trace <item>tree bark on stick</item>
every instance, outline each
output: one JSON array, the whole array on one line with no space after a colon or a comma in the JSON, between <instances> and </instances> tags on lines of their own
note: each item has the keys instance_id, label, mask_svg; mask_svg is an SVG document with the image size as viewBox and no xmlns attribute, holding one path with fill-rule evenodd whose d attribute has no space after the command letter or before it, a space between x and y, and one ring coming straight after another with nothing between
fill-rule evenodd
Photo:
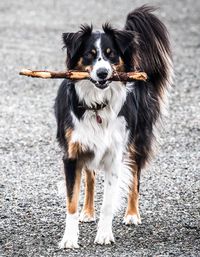
<instances>
[{"instance_id":1,"label":"tree bark on stick","mask_svg":"<svg viewBox=\"0 0 200 257\"><path fill-rule=\"evenodd\" d=\"M90 76L88 72L78 71L73 71L75 70L70 71L58 72L58 71L38 70L22 69L19 74L21 75L39 78L45 78L43 79L54 78L65 78L73 80L79 80L90 79ZM118 81L129 82L138 80L145 81L147 80L147 74L144 72L114 72L111 78L110 78L107 80L114 81Z\"/></svg>"}]
</instances>

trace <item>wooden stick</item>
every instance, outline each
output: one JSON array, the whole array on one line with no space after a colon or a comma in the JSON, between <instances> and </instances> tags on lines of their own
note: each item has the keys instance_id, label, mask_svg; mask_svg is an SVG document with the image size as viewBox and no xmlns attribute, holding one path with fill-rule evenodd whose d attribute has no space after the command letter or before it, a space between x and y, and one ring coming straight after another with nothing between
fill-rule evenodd
<instances>
[{"instance_id":1,"label":"wooden stick","mask_svg":"<svg viewBox=\"0 0 200 257\"><path fill-rule=\"evenodd\" d=\"M65 78L73 80L77 80L90 79L90 76L88 72L78 71L70 71L60 72L50 71L40 70L36 71L36 70L33 71L29 69L22 69L19 74L21 75L39 78L45 78L43 79L52 78ZM146 81L147 79L147 74L144 72L114 72L111 78L110 78L107 80L114 81L121 81L128 82L138 80Z\"/></svg>"}]
</instances>

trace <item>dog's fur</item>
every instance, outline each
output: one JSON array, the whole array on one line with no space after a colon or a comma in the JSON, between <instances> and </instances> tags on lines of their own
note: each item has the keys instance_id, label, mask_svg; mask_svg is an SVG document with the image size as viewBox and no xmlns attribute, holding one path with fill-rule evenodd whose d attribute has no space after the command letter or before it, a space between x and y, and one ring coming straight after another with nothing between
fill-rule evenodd
<instances>
[{"instance_id":1,"label":"dog's fur","mask_svg":"<svg viewBox=\"0 0 200 257\"><path fill-rule=\"evenodd\" d=\"M103 32L93 32L92 26L83 25L78 33L63 33L64 44L67 49L67 69L86 70L90 72L91 81L76 81L64 80L59 89L55 105L55 112L58 126L57 138L64 151L63 159L67 191L67 212L65 232L60 244L60 248L71 248L78 247L78 220L87 222L95 220L94 200L95 171L100 170L104 171L105 177L104 194L97 234L94 242L101 244L109 244L114 241L112 230L112 225L115 197L124 178L130 179L129 188L128 204L124 219L125 224L137 224L141 223L138 205L140 173L151 156L155 125L162 113L162 103L165 98L167 90L171 84L172 72L171 54L167 30L163 24L152 12L155 8L143 6L128 14L124 30L116 30L109 24L103 25ZM107 82L113 71L137 71L135 70L145 71L148 75L148 82L137 81L133 83ZM78 203L82 170L85 172L85 201L80 217L78 217ZM131 177L126 173L131 172Z\"/></svg>"}]
</instances>

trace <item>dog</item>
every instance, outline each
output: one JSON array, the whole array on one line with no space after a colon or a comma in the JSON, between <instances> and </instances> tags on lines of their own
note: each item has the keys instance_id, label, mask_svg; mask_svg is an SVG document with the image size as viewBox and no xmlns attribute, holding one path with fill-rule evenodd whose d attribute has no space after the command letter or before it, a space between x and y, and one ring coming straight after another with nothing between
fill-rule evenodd
<instances>
[{"instance_id":1,"label":"dog","mask_svg":"<svg viewBox=\"0 0 200 257\"><path fill-rule=\"evenodd\" d=\"M128 203L124 218L125 224L140 224L141 220L138 206L140 177L141 171L149 161L153 152L154 128L162 115L163 103L172 82L172 57L167 29L163 23L152 13L156 8L144 5L128 14L124 29L120 30L114 28L108 23L104 24L101 31L94 32L92 25L82 25L79 31L75 33L63 33L64 46L67 50L66 66L70 70L88 71L91 79L79 81L64 80L59 88L55 104L55 114L57 121L57 138L64 153L63 159L67 196L67 211L64 235L59 245L63 248L78 248L79 221L88 222L95 220L94 196L95 176L97 171L104 172L104 192L95 244L111 244L114 240L112 229L112 224L115 207L116 196L120 191L120 184L128 184ZM148 81L122 82L109 82L113 72L125 72L136 71L145 71L148 76ZM83 171L85 175L85 196L83 208L79 218L78 207L81 178ZM126 176L127 183L121 183Z\"/></svg>"}]
</instances>

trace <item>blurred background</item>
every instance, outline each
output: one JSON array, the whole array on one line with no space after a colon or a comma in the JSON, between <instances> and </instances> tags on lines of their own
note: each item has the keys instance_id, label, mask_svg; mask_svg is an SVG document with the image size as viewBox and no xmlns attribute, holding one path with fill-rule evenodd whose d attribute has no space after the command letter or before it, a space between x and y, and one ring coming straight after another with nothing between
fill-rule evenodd
<instances>
[{"instance_id":1,"label":"blurred background","mask_svg":"<svg viewBox=\"0 0 200 257\"><path fill-rule=\"evenodd\" d=\"M0 204L1 212L0 256L57 256L200 256L199 218L200 214L200 95L199 87L200 67L200 1L192 0L158 0L152 1L132 0L103 0L99 1L91 0L84 1L54 0L33 1L17 0L0 0L0 186L1 200ZM55 138L56 134L56 125L53 110L53 106L60 80L47 80L26 78L17 75L21 68L60 70L65 69L65 53L61 37L63 32L77 31L81 23L93 24L95 29L101 29L102 23L109 21L115 28L123 28L127 13L145 3L159 7L156 13L168 28L172 45L175 73L175 78L169 101L169 115L166 119L159 143L159 152L156 158L142 175L141 188L141 207L142 225L135 227L122 225L124 210L116 215L114 222L114 233L116 237L116 244L111 246L97 246L93 244L96 231L96 224L83 224L80 228L80 242L81 248L77 250L59 250L57 244L61 238L64 230L65 212L65 200L57 194L57 183L63 180L61 159L62 155ZM97 219L99 214L100 205L102 198L102 175L99 173L96 198ZM81 207L83 198L81 193Z\"/></svg>"}]
</instances>

